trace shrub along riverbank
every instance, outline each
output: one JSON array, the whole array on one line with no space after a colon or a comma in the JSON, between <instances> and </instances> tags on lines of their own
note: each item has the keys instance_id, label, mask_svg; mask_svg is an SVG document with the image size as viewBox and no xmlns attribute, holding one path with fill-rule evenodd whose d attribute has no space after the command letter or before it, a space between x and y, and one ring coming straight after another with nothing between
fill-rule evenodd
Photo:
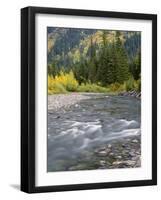
<instances>
[{"instance_id":1,"label":"shrub along riverbank","mask_svg":"<svg viewBox=\"0 0 161 200\"><path fill-rule=\"evenodd\" d=\"M87 92L106 93L116 93L133 91L140 92L141 88L141 83L140 79L136 81L131 77L126 81L122 84L118 83L114 83L106 86L100 86L102 85L98 82L97 84L95 83L88 82L79 84L75 77L73 72L71 70L69 73L65 73L61 71L60 74L54 77L52 75L48 75L48 93L49 95L54 94L66 93L71 92Z\"/></svg>"}]
</instances>

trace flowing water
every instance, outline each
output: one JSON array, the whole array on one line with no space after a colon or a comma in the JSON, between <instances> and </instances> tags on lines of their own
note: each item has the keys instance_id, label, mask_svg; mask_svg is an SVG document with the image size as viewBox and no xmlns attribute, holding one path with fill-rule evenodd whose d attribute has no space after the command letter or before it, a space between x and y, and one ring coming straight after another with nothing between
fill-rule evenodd
<instances>
[{"instance_id":1,"label":"flowing water","mask_svg":"<svg viewBox=\"0 0 161 200\"><path fill-rule=\"evenodd\" d=\"M48 172L55 171L63 171L70 170L72 166L81 164L85 170L89 165L93 167L92 162L94 163L94 155L93 153L95 149L114 140L118 140L125 137L135 136L140 134L140 113L141 105L140 100L133 97L109 96L105 94L85 94L91 98L84 100L76 104L71 106L69 110L62 109L56 112L48 112L48 135L47 168Z\"/></svg>"}]
</instances>

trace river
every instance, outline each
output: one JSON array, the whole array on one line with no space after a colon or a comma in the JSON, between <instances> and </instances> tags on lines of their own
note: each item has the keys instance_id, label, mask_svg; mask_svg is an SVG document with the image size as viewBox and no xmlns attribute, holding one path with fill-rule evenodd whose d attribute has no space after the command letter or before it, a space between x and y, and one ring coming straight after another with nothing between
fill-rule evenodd
<instances>
[{"instance_id":1,"label":"river","mask_svg":"<svg viewBox=\"0 0 161 200\"><path fill-rule=\"evenodd\" d=\"M120 141L126 138L134 138L140 135L141 107L141 101L133 97L110 96L105 94L84 94L90 97L90 99L85 99L71 106L70 105L70 109L61 109L58 111L48 112L48 128L47 161L47 171L50 172L55 171L59 171L95 169L100 168L99 164L103 157L99 157L95 152L100 148L106 146L114 141Z\"/></svg>"}]
</instances>

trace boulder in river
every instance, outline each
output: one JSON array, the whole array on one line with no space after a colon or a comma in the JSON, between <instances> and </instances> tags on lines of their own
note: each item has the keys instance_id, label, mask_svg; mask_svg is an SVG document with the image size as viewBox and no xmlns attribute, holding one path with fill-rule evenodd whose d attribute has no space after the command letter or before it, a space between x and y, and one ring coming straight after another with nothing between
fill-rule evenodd
<instances>
[{"instance_id":1,"label":"boulder in river","mask_svg":"<svg viewBox=\"0 0 161 200\"><path fill-rule=\"evenodd\" d=\"M98 152L98 156L102 156L103 157L108 155L111 151L111 149L107 149L99 151Z\"/></svg>"},{"instance_id":2,"label":"boulder in river","mask_svg":"<svg viewBox=\"0 0 161 200\"><path fill-rule=\"evenodd\" d=\"M137 143L140 142L136 139L132 140L133 143Z\"/></svg>"},{"instance_id":3,"label":"boulder in river","mask_svg":"<svg viewBox=\"0 0 161 200\"><path fill-rule=\"evenodd\" d=\"M100 164L101 166L105 166L106 165L106 161L104 160L100 160Z\"/></svg>"}]
</instances>

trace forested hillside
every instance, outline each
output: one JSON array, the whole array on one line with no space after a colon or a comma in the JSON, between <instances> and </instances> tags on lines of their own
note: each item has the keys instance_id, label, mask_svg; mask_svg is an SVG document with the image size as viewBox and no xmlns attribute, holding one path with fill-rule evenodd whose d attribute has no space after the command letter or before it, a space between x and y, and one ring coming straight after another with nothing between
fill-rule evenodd
<instances>
[{"instance_id":1,"label":"forested hillside","mask_svg":"<svg viewBox=\"0 0 161 200\"><path fill-rule=\"evenodd\" d=\"M65 77L69 73L78 83L78 85L87 84L96 84L97 86L106 87L110 86L112 84L123 84L130 81L130 85L129 87L133 88L134 81L138 81L140 85L141 59L141 32L114 31L106 30L85 29L63 28L56 28L48 27L47 31L48 47L48 73L51 79L60 76L60 75ZM132 79L133 83L131 83Z\"/></svg>"}]
</instances>

